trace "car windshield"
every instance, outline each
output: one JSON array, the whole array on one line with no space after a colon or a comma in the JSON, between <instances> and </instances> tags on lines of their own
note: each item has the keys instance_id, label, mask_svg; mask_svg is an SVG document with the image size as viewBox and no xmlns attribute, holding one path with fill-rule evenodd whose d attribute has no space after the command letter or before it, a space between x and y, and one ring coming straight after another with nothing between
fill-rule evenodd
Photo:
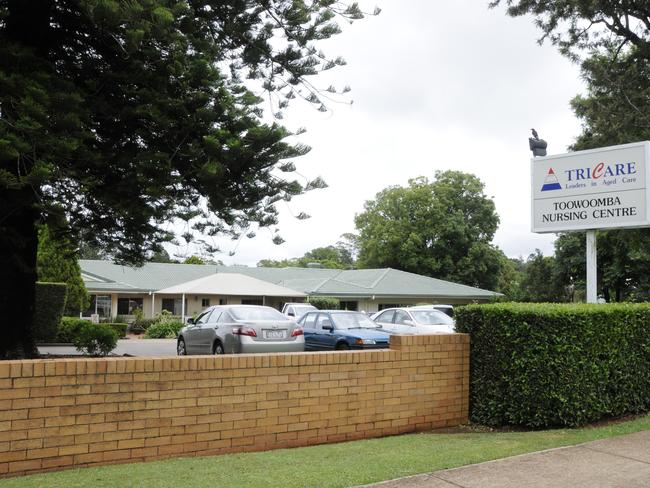
<instances>
[{"instance_id":1,"label":"car windshield","mask_svg":"<svg viewBox=\"0 0 650 488\"><path fill-rule=\"evenodd\" d=\"M233 307L229 311L236 320L280 320L284 321L288 319L277 310L266 307Z\"/></svg>"},{"instance_id":2,"label":"car windshield","mask_svg":"<svg viewBox=\"0 0 650 488\"><path fill-rule=\"evenodd\" d=\"M302 315L310 311L314 310L314 307L310 306L294 306L296 314L298 315Z\"/></svg>"},{"instance_id":3,"label":"car windshield","mask_svg":"<svg viewBox=\"0 0 650 488\"><path fill-rule=\"evenodd\" d=\"M454 325L454 320L444 313L437 310L420 310L416 311L414 310L410 312L413 317L418 323L426 325Z\"/></svg>"},{"instance_id":4,"label":"car windshield","mask_svg":"<svg viewBox=\"0 0 650 488\"><path fill-rule=\"evenodd\" d=\"M340 329L363 328L367 328L376 329L380 327L377 324L364 314L355 312L353 313L332 313L331 316L336 328Z\"/></svg>"}]
</instances>

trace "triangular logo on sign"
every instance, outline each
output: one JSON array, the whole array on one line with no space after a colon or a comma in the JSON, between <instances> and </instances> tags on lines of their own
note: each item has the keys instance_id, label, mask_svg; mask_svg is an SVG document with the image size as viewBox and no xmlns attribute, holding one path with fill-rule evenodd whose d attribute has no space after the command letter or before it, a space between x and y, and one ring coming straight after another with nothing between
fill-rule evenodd
<instances>
[{"instance_id":1,"label":"triangular logo on sign","mask_svg":"<svg viewBox=\"0 0 650 488\"><path fill-rule=\"evenodd\" d=\"M549 170L544 182L543 187L542 185L541 191L559 190L563 188L562 187L559 182L557 178L553 169L549 167Z\"/></svg>"}]
</instances>

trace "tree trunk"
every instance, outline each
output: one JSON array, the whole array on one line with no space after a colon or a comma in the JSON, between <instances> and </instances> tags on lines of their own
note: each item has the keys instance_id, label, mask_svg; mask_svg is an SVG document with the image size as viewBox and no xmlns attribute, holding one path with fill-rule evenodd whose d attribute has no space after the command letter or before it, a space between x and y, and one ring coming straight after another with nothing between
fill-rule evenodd
<instances>
[{"instance_id":1,"label":"tree trunk","mask_svg":"<svg viewBox=\"0 0 650 488\"><path fill-rule=\"evenodd\" d=\"M3 329L0 344L0 359L31 358L39 356L32 335L35 295L37 245L38 241L35 224L38 218L38 213L35 207L35 194L31 186L18 190L6 190L0 193L0 207L3 211L0 215L0 268L2 272L2 285L4 289L0 296L0 310L2 314Z\"/></svg>"},{"instance_id":2,"label":"tree trunk","mask_svg":"<svg viewBox=\"0 0 650 488\"><path fill-rule=\"evenodd\" d=\"M0 304L0 318L2 325L0 344L0 359L29 358L39 356L32 336L35 297L36 263L38 241L36 224L40 217L39 203L40 191L28 177L33 168L40 148L34 146L29 151L17 144L15 149L20 155L15 159L6 158L0 162L0 170L17 177L17 181L0 187L0 271L1 275ZM25 46L33 50L34 55L45 58L48 52L52 28L50 22L53 0L9 0L6 5L7 13L4 19L4 34L6 41L19 47ZM18 117L16 110L25 94L12 92L0 94L0 117L15 131L17 138L33 144L31 138L12 124ZM29 76L30 63L20 63L14 66L3 65L3 71Z\"/></svg>"}]
</instances>

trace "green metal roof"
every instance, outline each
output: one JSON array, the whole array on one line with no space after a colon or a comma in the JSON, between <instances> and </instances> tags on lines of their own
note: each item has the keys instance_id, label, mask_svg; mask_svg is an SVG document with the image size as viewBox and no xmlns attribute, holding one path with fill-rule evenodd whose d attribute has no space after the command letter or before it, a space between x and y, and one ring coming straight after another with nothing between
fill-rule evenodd
<instances>
[{"instance_id":1,"label":"green metal roof","mask_svg":"<svg viewBox=\"0 0 650 488\"><path fill-rule=\"evenodd\" d=\"M259 268L219 267L219 272L236 272L248 275L313 295L344 297L369 297L373 296L390 297L445 298L472 299L489 299L501 294L490 291L389 268L352 270L315 269L309 268Z\"/></svg>"},{"instance_id":2,"label":"green metal roof","mask_svg":"<svg viewBox=\"0 0 650 488\"><path fill-rule=\"evenodd\" d=\"M474 300L487 300L500 294L494 292L389 268L378 269L344 270L312 268L258 268L240 266L190 265L183 264L147 263L140 268L116 265L108 261L88 260L80 260L83 278L89 291L107 291L114 290L118 292L155 291L184 283L217 273L238 273L311 295L358 298L369 297L408 297L428 299L439 298Z\"/></svg>"}]
</instances>

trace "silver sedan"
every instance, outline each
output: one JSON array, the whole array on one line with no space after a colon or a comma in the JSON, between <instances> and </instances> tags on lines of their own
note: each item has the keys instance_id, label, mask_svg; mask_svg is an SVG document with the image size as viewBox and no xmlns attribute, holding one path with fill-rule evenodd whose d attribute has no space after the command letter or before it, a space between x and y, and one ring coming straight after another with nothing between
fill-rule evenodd
<instances>
[{"instance_id":1,"label":"silver sedan","mask_svg":"<svg viewBox=\"0 0 650 488\"><path fill-rule=\"evenodd\" d=\"M188 325L182 328L177 339L177 355L282 352L304 352L305 346L303 330L292 320L271 307L250 305L223 305L208 308L195 318L188 320Z\"/></svg>"},{"instance_id":2,"label":"silver sedan","mask_svg":"<svg viewBox=\"0 0 650 488\"><path fill-rule=\"evenodd\" d=\"M386 309L373 316L373 320L382 327L383 330L391 334L439 334L454 333L454 320L446 314L440 311L430 307L412 307L414 308L405 307L403 308L392 308Z\"/></svg>"}]
</instances>

